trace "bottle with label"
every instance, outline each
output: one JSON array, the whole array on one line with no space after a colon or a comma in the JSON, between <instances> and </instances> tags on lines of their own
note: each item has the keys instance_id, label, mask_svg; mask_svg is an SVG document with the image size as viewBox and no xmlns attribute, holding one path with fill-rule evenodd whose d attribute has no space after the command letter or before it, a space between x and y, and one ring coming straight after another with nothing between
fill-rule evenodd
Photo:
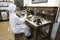
<instances>
[{"instance_id":1,"label":"bottle with label","mask_svg":"<svg viewBox=\"0 0 60 40\"><path fill-rule=\"evenodd\" d=\"M10 0L7 0L8 3Z\"/></svg>"}]
</instances>

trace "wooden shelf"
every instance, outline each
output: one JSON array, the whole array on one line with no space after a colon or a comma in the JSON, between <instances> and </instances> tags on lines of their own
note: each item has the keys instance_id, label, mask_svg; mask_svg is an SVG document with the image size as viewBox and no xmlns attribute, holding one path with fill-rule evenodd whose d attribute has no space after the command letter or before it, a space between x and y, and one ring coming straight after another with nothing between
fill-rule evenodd
<instances>
[{"instance_id":1,"label":"wooden shelf","mask_svg":"<svg viewBox=\"0 0 60 40\"><path fill-rule=\"evenodd\" d=\"M9 7L7 6L0 6L1 7Z\"/></svg>"},{"instance_id":2,"label":"wooden shelf","mask_svg":"<svg viewBox=\"0 0 60 40\"><path fill-rule=\"evenodd\" d=\"M47 39L48 35L49 34L44 31L42 31L40 30L38 34L37 32L37 40L43 40Z\"/></svg>"},{"instance_id":3,"label":"wooden shelf","mask_svg":"<svg viewBox=\"0 0 60 40\"><path fill-rule=\"evenodd\" d=\"M1 2L13 2L11 1L0 1Z\"/></svg>"},{"instance_id":4,"label":"wooden shelf","mask_svg":"<svg viewBox=\"0 0 60 40\"><path fill-rule=\"evenodd\" d=\"M54 16L53 15L55 14L45 14L41 13L44 15Z\"/></svg>"}]
</instances>

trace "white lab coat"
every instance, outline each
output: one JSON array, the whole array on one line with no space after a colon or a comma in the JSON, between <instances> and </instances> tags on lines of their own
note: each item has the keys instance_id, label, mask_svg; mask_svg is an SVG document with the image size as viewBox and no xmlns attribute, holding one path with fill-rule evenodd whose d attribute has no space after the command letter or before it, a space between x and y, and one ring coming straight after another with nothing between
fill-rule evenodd
<instances>
[{"instance_id":1,"label":"white lab coat","mask_svg":"<svg viewBox=\"0 0 60 40\"><path fill-rule=\"evenodd\" d=\"M30 28L24 23L26 19L26 14L24 17L20 18L14 13L13 13L11 14L10 15L9 20L11 29L9 30L12 30L14 34L23 33L26 35L24 36L30 36L31 35Z\"/></svg>"},{"instance_id":2,"label":"white lab coat","mask_svg":"<svg viewBox=\"0 0 60 40\"><path fill-rule=\"evenodd\" d=\"M9 28L14 34L23 33L26 35L24 36L30 36L31 35L30 28L24 23L26 19L26 15L23 17L19 18L14 11L15 11L16 8L14 4L9 5L9 9L8 7L10 13L9 14L9 19L10 27ZM12 8L13 8L13 9L12 10Z\"/></svg>"}]
</instances>

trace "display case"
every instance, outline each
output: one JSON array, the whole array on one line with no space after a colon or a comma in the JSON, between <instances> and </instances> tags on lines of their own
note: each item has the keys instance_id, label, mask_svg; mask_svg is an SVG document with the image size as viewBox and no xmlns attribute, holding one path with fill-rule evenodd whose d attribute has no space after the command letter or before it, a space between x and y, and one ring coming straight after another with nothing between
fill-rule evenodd
<instances>
[{"instance_id":1,"label":"display case","mask_svg":"<svg viewBox=\"0 0 60 40\"><path fill-rule=\"evenodd\" d=\"M57 21L55 20L57 15L58 7L27 7L27 10L31 10L35 13L32 13L36 16L38 16L52 21ZM29 12L27 12L28 14L26 15L29 15ZM30 12L30 14L31 14L31 13Z\"/></svg>"},{"instance_id":2,"label":"display case","mask_svg":"<svg viewBox=\"0 0 60 40\"><path fill-rule=\"evenodd\" d=\"M58 7L27 7L27 17L26 24L31 28L32 32L33 35L34 33L34 38L33 36L34 40L50 40L51 38L50 39L51 35L51 34L53 26L53 25L56 21L57 11L58 13ZM32 40L32 39L31 38L31 40Z\"/></svg>"}]
</instances>

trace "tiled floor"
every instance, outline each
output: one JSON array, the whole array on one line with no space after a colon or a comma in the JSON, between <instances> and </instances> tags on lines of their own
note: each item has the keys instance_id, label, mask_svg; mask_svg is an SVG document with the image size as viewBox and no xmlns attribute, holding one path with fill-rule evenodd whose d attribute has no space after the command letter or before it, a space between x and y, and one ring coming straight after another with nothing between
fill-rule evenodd
<instances>
[{"instance_id":1,"label":"tiled floor","mask_svg":"<svg viewBox=\"0 0 60 40\"><path fill-rule=\"evenodd\" d=\"M0 22L0 40L14 40L14 38L13 34L8 31L9 23L8 21L4 22ZM31 39L33 40L33 38Z\"/></svg>"},{"instance_id":2,"label":"tiled floor","mask_svg":"<svg viewBox=\"0 0 60 40\"><path fill-rule=\"evenodd\" d=\"M12 34L8 31L9 23L8 21L4 22L0 22L0 40L13 40L13 34Z\"/></svg>"},{"instance_id":3,"label":"tiled floor","mask_svg":"<svg viewBox=\"0 0 60 40\"><path fill-rule=\"evenodd\" d=\"M0 22L0 40L14 40L14 35L8 31L9 23L8 21L4 22Z\"/></svg>"}]
</instances>

